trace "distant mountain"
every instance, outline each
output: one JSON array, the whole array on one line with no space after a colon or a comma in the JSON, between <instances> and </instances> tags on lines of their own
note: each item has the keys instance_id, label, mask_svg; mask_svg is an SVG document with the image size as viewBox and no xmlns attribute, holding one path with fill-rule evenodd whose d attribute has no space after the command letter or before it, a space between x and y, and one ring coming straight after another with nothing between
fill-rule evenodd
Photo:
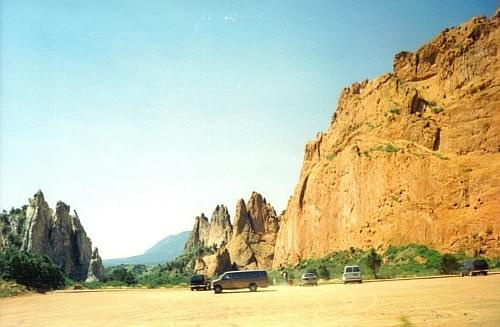
<instances>
[{"instance_id":1,"label":"distant mountain","mask_svg":"<svg viewBox=\"0 0 500 327\"><path fill-rule=\"evenodd\" d=\"M182 254L184 249L185 244L189 235L189 231L185 231L178 234L168 236L157 243L154 246L147 250L141 255L129 257L103 260L103 264L108 267L123 264L137 264L154 265L167 262Z\"/></svg>"}]
</instances>

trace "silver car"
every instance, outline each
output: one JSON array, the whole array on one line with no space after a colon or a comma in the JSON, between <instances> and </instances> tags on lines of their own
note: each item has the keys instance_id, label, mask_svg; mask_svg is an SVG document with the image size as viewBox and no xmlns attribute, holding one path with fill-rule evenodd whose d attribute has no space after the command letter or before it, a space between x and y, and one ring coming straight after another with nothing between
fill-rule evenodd
<instances>
[{"instance_id":1,"label":"silver car","mask_svg":"<svg viewBox=\"0 0 500 327\"><path fill-rule=\"evenodd\" d=\"M342 278L343 283L345 284L349 282L355 282L362 283L362 275L359 266L355 265L350 265L352 266L345 266L343 271Z\"/></svg>"},{"instance_id":2,"label":"silver car","mask_svg":"<svg viewBox=\"0 0 500 327\"><path fill-rule=\"evenodd\" d=\"M318 284L317 278L315 274L313 273L306 273L302 275L301 279L300 286L310 285L317 286Z\"/></svg>"}]
</instances>

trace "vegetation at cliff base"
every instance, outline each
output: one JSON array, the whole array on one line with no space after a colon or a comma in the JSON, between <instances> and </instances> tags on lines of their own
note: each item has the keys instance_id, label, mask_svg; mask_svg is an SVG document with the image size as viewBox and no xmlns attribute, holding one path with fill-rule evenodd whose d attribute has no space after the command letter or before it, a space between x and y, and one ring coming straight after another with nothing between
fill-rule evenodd
<instances>
[{"instance_id":1,"label":"vegetation at cliff base","mask_svg":"<svg viewBox=\"0 0 500 327\"><path fill-rule=\"evenodd\" d=\"M215 253L215 247L197 246L191 250L166 263L152 266L147 266L142 264L134 265L127 265L123 264L106 268L106 275L110 276L109 280L105 282L87 282L83 283L83 287L90 288L123 287L135 287L156 288L163 287L186 286L191 275L194 274L194 265L196 258ZM75 282L67 281L67 286L70 286Z\"/></svg>"},{"instance_id":2,"label":"vegetation at cliff base","mask_svg":"<svg viewBox=\"0 0 500 327\"><path fill-rule=\"evenodd\" d=\"M54 265L48 257L14 249L8 249L0 253L0 275L1 279L9 281L14 281L19 284L25 285L29 288L42 292L54 289L58 289L64 287L64 276L58 267Z\"/></svg>"},{"instance_id":3,"label":"vegetation at cliff base","mask_svg":"<svg viewBox=\"0 0 500 327\"><path fill-rule=\"evenodd\" d=\"M298 264L285 267L269 272L271 282L283 283L282 271L287 271L290 279L299 279L304 272L316 272L319 278L326 280L341 280L344 265L360 265L364 279L371 279L378 278L382 279L393 278L426 276L446 274L458 274L462 262L472 258L463 253L445 254L421 244L410 244L398 246L389 246L384 252L378 252L373 248L366 251L354 248L333 252L321 258L313 258L301 260ZM487 259L491 269L500 268L500 258L495 259Z\"/></svg>"},{"instance_id":4,"label":"vegetation at cliff base","mask_svg":"<svg viewBox=\"0 0 500 327\"><path fill-rule=\"evenodd\" d=\"M390 246L384 251L378 251L372 248L367 250L352 248L348 250L335 251L324 257L301 260L298 264L268 271L270 284L284 284L283 272L287 270L289 280L297 282L304 273L309 272L315 273L322 280L340 281L344 265L360 265L364 279L380 279L424 276L446 274L457 274L462 262L470 258L463 253L449 254L443 254L438 251L419 244L410 244L399 246ZM207 255L214 254L214 247L197 247L169 262L152 266L141 265L120 265L106 268L106 273L109 278L107 282L86 282L81 285L86 288L104 288L127 287L152 288L187 287L190 276L195 273L194 268L195 259ZM500 259L487 259L491 269L500 268ZM74 282L67 280L65 285L72 286Z\"/></svg>"}]
</instances>

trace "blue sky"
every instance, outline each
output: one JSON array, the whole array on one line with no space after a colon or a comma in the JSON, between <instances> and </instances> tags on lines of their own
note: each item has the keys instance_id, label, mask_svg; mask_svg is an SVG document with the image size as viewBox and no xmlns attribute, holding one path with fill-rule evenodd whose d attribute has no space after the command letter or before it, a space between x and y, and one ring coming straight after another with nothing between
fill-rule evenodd
<instances>
[{"instance_id":1,"label":"blue sky","mask_svg":"<svg viewBox=\"0 0 500 327\"><path fill-rule=\"evenodd\" d=\"M248 198L252 191L260 191L281 213L293 191L300 171L305 143L327 129L341 89L351 83L391 71L394 54L402 50L415 50L446 27L455 26L474 16L493 14L497 1L6 1L0 3L0 203L2 208L22 206L39 189L43 190L51 208L61 199L77 210L85 228L104 258L133 255L141 252L165 236L191 228L196 215L203 212L209 217L218 203L226 204L232 214L237 198Z\"/></svg>"}]
</instances>

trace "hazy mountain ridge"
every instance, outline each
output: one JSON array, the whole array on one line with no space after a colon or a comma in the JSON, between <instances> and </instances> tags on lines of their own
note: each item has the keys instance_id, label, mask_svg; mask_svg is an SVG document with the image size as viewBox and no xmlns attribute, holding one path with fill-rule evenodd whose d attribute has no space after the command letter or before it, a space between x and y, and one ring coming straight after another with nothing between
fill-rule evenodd
<instances>
[{"instance_id":1,"label":"hazy mountain ridge","mask_svg":"<svg viewBox=\"0 0 500 327\"><path fill-rule=\"evenodd\" d=\"M106 259L102 261L105 266L111 266L123 264L135 264L154 265L163 263L170 261L183 253L184 247L189 235L189 231L185 231L177 234L168 236L158 242L153 246L145 251L143 254L129 257L122 258Z\"/></svg>"}]
</instances>

